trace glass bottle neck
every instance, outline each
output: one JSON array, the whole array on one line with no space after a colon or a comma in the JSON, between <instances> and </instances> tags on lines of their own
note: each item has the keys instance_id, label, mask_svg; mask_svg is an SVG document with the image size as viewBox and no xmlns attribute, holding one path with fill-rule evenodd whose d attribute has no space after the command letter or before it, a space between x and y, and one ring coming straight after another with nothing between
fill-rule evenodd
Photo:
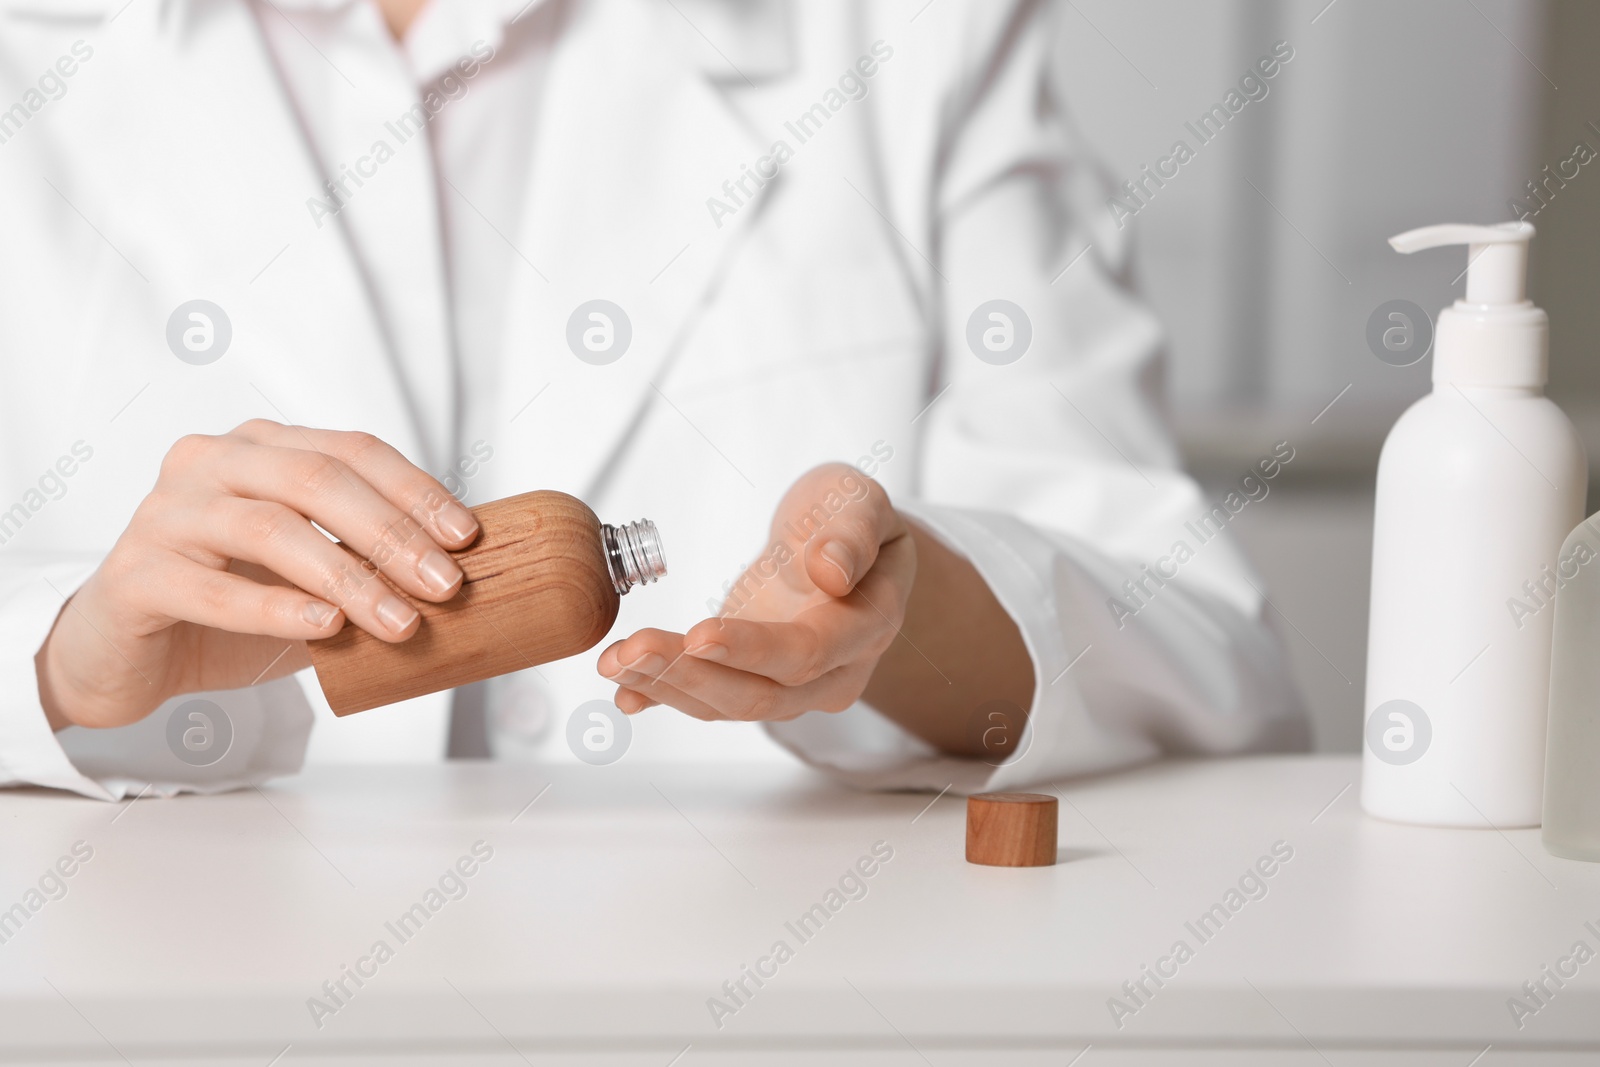
<instances>
[{"instance_id":1,"label":"glass bottle neck","mask_svg":"<svg viewBox=\"0 0 1600 1067\"><path fill-rule=\"evenodd\" d=\"M653 583L667 573L660 536L656 526L651 520L644 519L620 526L601 524L601 539L608 570L616 592L620 595L626 594L634 585Z\"/></svg>"}]
</instances>

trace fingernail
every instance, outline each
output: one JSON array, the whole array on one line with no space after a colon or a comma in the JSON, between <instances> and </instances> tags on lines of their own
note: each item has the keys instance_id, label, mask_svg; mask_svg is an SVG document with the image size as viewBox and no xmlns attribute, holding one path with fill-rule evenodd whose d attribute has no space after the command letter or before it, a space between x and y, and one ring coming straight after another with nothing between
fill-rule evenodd
<instances>
[{"instance_id":1,"label":"fingernail","mask_svg":"<svg viewBox=\"0 0 1600 1067\"><path fill-rule=\"evenodd\" d=\"M442 532L457 542L465 541L473 537L479 530L479 524L471 512L461 506L452 504L443 509L435 519Z\"/></svg>"},{"instance_id":2,"label":"fingernail","mask_svg":"<svg viewBox=\"0 0 1600 1067\"><path fill-rule=\"evenodd\" d=\"M658 675L666 666L666 660L658 654L647 653L626 666L642 674L652 676Z\"/></svg>"},{"instance_id":3,"label":"fingernail","mask_svg":"<svg viewBox=\"0 0 1600 1067\"><path fill-rule=\"evenodd\" d=\"M408 604L394 596L386 596L377 604L376 613L379 620L394 633L403 633L420 614Z\"/></svg>"},{"instance_id":4,"label":"fingernail","mask_svg":"<svg viewBox=\"0 0 1600 1067\"><path fill-rule=\"evenodd\" d=\"M319 629L327 627L338 614L337 610L328 605L314 601L308 601L303 608L303 619Z\"/></svg>"},{"instance_id":5,"label":"fingernail","mask_svg":"<svg viewBox=\"0 0 1600 1067\"><path fill-rule=\"evenodd\" d=\"M417 565L417 572L423 584L432 593L442 595L453 589L463 578L463 573L455 562L443 552L437 549L430 549L420 560Z\"/></svg>"},{"instance_id":6,"label":"fingernail","mask_svg":"<svg viewBox=\"0 0 1600 1067\"><path fill-rule=\"evenodd\" d=\"M728 657L729 652L726 646L712 642L706 642L687 649L686 653L702 660L717 662L725 661Z\"/></svg>"},{"instance_id":7,"label":"fingernail","mask_svg":"<svg viewBox=\"0 0 1600 1067\"><path fill-rule=\"evenodd\" d=\"M847 551L837 542L830 541L820 549L820 554L841 571L847 583L853 581L853 563Z\"/></svg>"}]
</instances>

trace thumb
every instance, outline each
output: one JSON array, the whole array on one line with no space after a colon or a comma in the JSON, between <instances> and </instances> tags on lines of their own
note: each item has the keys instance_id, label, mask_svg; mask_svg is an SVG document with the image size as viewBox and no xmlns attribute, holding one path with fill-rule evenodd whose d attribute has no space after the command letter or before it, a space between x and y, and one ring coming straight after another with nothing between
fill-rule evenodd
<instances>
[{"instance_id":1,"label":"thumb","mask_svg":"<svg viewBox=\"0 0 1600 1067\"><path fill-rule=\"evenodd\" d=\"M815 541L808 547L806 562L808 576L816 586L835 598L848 595L861 577L869 570L877 555L877 543L864 543L859 537L831 534L825 539Z\"/></svg>"},{"instance_id":2,"label":"thumb","mask_svg":"<svg viewBox=\"0 0 1600 1067\"><path fill-rule=\"evenodd\" d=\"M832 596L841 597L848 595L876 563L881 546L904 530L904 524L881 488L870 482L870 491L860 500L851 502L807 544L805 558L807 574L817 587Z\"/></svg>"}]
</instances>

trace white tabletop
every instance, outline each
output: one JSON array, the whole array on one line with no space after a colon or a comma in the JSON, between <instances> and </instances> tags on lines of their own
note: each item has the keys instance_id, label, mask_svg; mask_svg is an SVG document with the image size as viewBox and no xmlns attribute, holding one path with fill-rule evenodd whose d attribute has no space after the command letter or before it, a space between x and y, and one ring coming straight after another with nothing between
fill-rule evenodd
<instances>
[{"instance_id":1,"label":"white tabletop","mask_svg":"<svg viewBox=\"0 0 1600 1067\"><path fill-rule=\"evenodd\" d=\"M93 854L0 948L0 1062L191 1062L284 1063L643 1063L802 1063L828 1049L860 1063L1067 1063L1092 1045L1081 1067L1105 1063L1375 1062L1390 1050L1435 1051L1463 1067L1481 1051L1566 1063L1600 1059L1600 959L1587 962L1541 1006L1521 990L1583 942L1600 951L1600 868L1545 855L1534 831L1443 831L1386 824L1359 814L1354 758L1272 758L1176 763L1061 785L1060 863L1043 869L989 869L964 863L962 798L854 793L802 768L481 765L321 768L258 790L112 806L38 790L0 793L0 910L15 902L81 840ZM1280 841L1272 874L1202 941L1192 925ZM491 850L455 899L425 894L478 841ZM337 1003L322 990L382 940L393 953ZM782 941L793 952L739 1003L722 990ZM876 843L893 857L873 867L859 900L826 895ZM1172 976L1134 1001L1123 989L1182 941L1193 956L1159 965ZM813 904L842 904L803 941L791 926ZM392 923L416 903L440 905L402 941ZM739 1009L714 1023L709 997ZM336 1010L313 1022L311 996ZM1539 1010L1513 1019L1512 996Z\"/></svg>"}]
</instances>

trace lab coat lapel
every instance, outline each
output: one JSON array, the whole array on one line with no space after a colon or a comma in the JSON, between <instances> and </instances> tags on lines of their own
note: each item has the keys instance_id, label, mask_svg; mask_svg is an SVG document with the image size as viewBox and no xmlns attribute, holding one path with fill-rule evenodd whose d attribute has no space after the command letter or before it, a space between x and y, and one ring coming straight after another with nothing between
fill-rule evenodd
<instances>
[{"instance_id":1,"label":"lab coat lapel","mask_svg":"<svg viewBox=\"0 0 1600 1067\"><path fill-rule=\"evenodd\" d=\"M697 312L710 301L775 181L718 218L707 207L712 196L733 205L722 185L756 163L765 148L695 61L664 45L679 29L655 20L676 17L671 7L624 0L573 4L548 76L518 248L527 265L512 282L507 324L502 425L519 465L518 476L534 484L588 494L649 404L658 404L673 360L691 334ZM632 333L626 351L612 363L598 364L603 352L580 358L569 344L569 324L580 305L603 299L621 307ZM604 322L580 316L576 335Z\"/></svg>"},{"instance_id":2,"label":"lab coat lapel","mask_svg":"<svg viewBox=\"0 0 1600 1067\"><path fill-rule=\"evenodd\" d=\"M136 4L82 32L97 48L83 75L117 91L102 91L79 136L87 146L122 145L117 168L80 164L57 175L64 195L111 219L108 236L148 276L152 313L162 318L181 302L203 296L221 306L232 320L233 345L213 376L193 375L159 355L175 408L245 414L315 426L370 430L424 464L437 463L440 443L425 439L416 404L449 404L450 366L442 359L436 377L408 390L374 308L367 280L336 217L316 227L306 200L322 195L322 175L247 3L196 6ZM181 164L199 139L208 165L192 173ZM138 214L137 225L117 221L119 207ZM164 116L159 127L151 128L152 113Z\"/></svg>"},{"instance_id":3,"label":"lab coat lapel","mask_svg":"<svg viewBox=\"0 0 1600 1067\"><path fill-rule=\"evenodd\" d=\"M311 196L330 204L323 183L338 161L321 161L258 31L257 51L270 72L273 99L281 106L295 144L284 148L285 177L291 180L307 223L294 228L289 251L303 250L311 265L299 283L332 273L348 288L337 300L297 295L309 311L308 322L322 324L332 317L350 317L349 328L360 333L364 343L342 350L317 343L315 349L324 361L337 361L369 391L339 396L324 419L362 420L350 426L379 434L427 470L442 471L454 449L456 379L447 295L442 285L406 284L406 301L427 303L429 314L413 320L429 323L427 343L411 346L412 358L404 358L392 324L383 322L374 287L385 283L371 274L377 267L358 256L343 211L331 216L319 211L321 223L312 227ZM437 183L429 150L419 137L417 146L394 149L407 152L425 172L413 182L424 190L415 204L418 210L434 211L433 185ZM444 279L442 252L437 240L418 241L419 254L431 258L422 276ZM419 226L431 237L436 237L439 219L431 213L426 219L406 218L394 225ZM355 396L369 396L379 402L373 406L349 404ZM396 172L387 175L391 185L413 176ZM361 200L347 210L370 210L370 200ZM294 17L277 11L267 18Z\"/></svg>"}]
</instances>

